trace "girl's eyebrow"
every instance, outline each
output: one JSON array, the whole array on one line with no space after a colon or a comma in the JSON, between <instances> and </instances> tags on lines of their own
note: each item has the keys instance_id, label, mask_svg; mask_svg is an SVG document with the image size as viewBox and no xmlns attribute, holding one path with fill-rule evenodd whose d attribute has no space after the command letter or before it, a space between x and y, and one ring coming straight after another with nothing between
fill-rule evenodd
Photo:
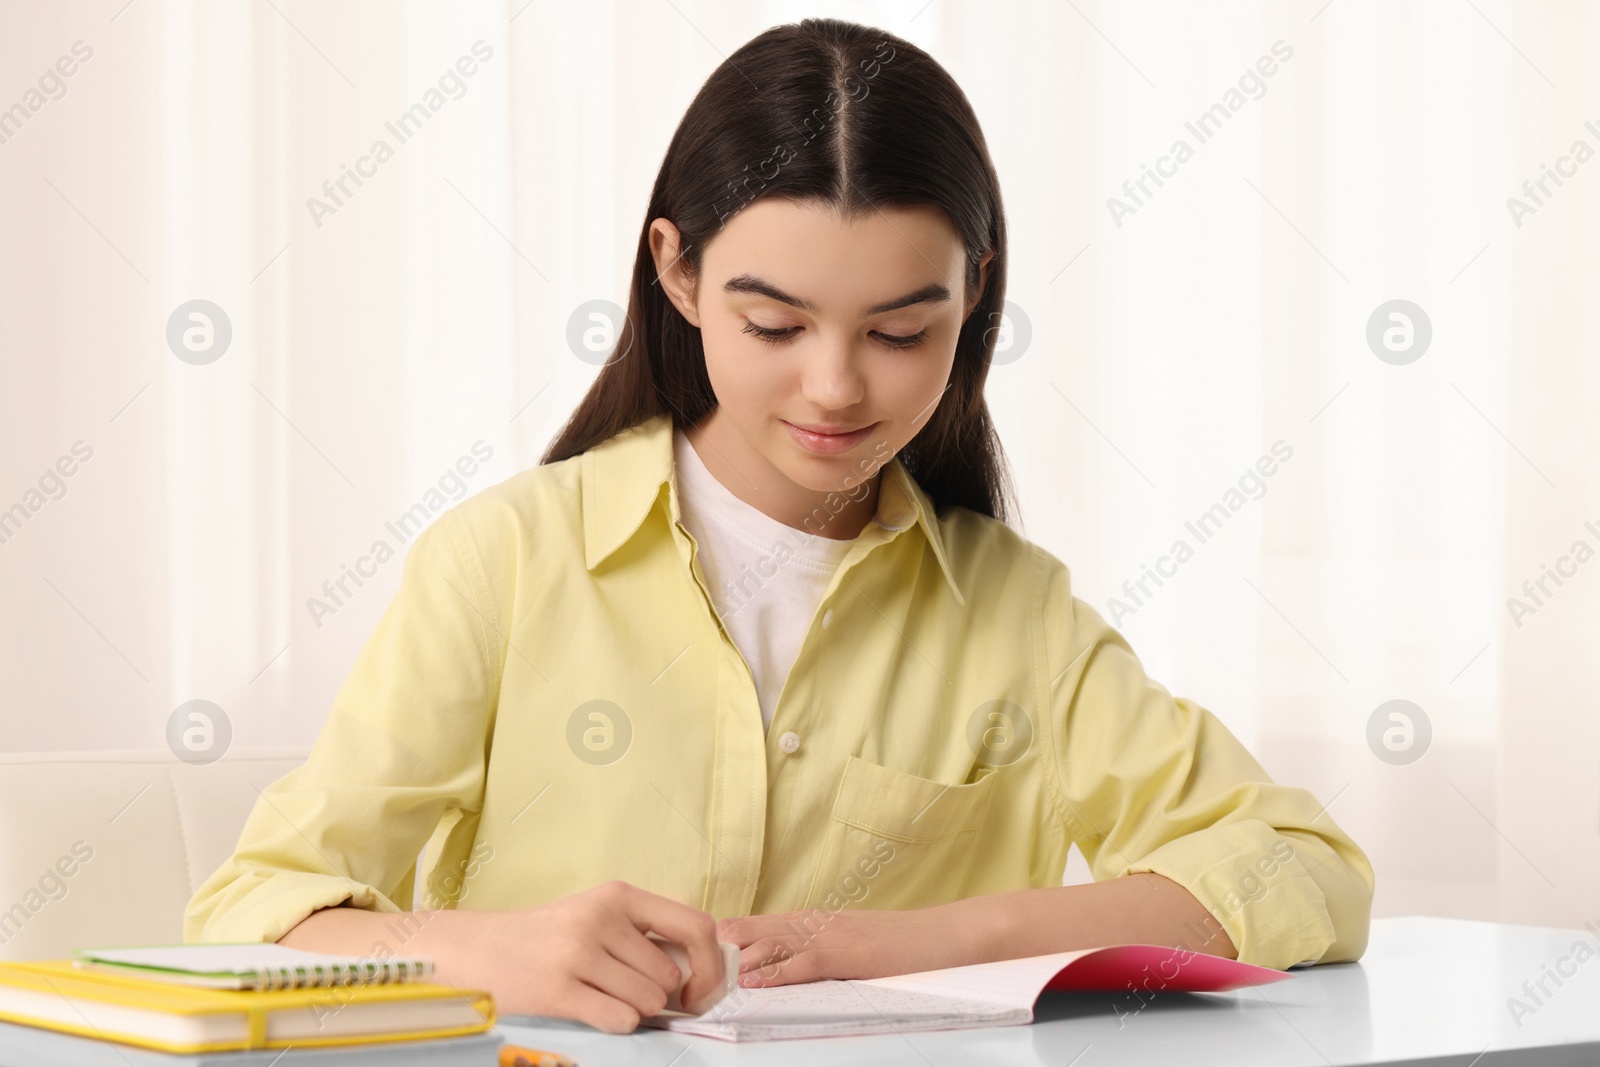
<instances>
[{"instance_id":1,"label":"girl's eyebrow","mask_svg":"<svg viewBox=\"0 0 1600 1067\"><path fill-rule=\"evenodd\" d=\"M724 283L723 290L728 293L749 293L770 298L811 313L816 313L819 309L812 303L784 292L766 281L749 274L741 274ZM941 303L951 300L950 290L944 285L932 283L901 297L871 307L864 312L863 317L875 315L922 303Z\"/></svg>"}]
</instances>

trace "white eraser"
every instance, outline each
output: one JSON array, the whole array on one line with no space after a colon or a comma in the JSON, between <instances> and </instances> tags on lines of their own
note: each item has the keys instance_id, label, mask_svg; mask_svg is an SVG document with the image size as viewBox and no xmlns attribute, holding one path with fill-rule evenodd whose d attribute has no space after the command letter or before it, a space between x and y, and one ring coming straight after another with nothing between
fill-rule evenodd
<instances>
[{"instance_id":1,"label":"white eraser","mask_svg":"<svg viewBox=\"0 0 1600 1067\"><path fill-rule=\"evenodd\" d=\"M688 1013L681 1000L682 991L692 973L686 950L681 944L650 931L646 936L657 943L678 966L681 977L678 986L670 994L664 1010ZM737 945L719 940L717 944L722 953L724 968L724 978L722 986L712 1002L707 1005L707 1010L736 989L738 984L740 950Z\"/></svg>"}]
</instances>

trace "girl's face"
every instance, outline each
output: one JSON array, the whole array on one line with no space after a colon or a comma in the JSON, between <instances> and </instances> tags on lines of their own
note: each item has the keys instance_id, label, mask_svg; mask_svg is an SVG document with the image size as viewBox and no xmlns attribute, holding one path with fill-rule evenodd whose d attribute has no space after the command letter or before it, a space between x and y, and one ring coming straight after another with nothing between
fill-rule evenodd
<instances>
[{"instance_id":1,"label":"girl's face","mask_svg":"<svg viewBox=\"0 0 1600 1067\"><path fill-rule=\"evenodd\" d=\"M817 494L848 491L865 483L927 423L949 383L959 330L982 294L965 292L963 244L944 214L935 207L889 208L846 224L831 208L768 197L741 209L704 248L698 277L692 280L674 266L681 251L677 228L667 219L654 220L650 237L659 277L678 310L702 332L707 368L718 405L692 436L704 461L733 492L780 519L810 510ZM981 259L981 278L986 281L991 252Z\"/></svg>"}]
</instances>

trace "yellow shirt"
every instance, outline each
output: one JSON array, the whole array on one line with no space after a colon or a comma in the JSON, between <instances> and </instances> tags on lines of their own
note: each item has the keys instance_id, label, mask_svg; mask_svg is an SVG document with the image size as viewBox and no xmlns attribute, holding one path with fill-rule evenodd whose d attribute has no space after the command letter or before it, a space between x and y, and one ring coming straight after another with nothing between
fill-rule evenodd
<instances>
[{"instance_id":1,"label":"yellow shirt","mask_svg":"<svg viewBox=\"0 0 1600 1067\"><path fill-rule=\"evenodd\" d=\"M531 906L617 878L723 917L814 908L912 909L1012 889L1060 885L1070 843L1076 842L1097 880L1150 870L1182 884L1218 918L1245 961L1278 967L1358 958L1367 942L1373 874L1367 858L1306 790L1276 784L1211 712L1149 680L1126 641L1072 591L1067 566L1002 523L959 507L940 515L897 458L884 467L877 510L830 581L765 731L751 674L711 606L693 540L680 525L669 418L659 415L576 457L526 471L450 509L410 545L400 589L353 666L306 763L269 787L256 804L233 855L198 889L185 914L188 941L275 940L316 909L343 903L384 912L411 908L416 859L426 842L424 905L498 909Z\"/></svg>"}]
</instances>

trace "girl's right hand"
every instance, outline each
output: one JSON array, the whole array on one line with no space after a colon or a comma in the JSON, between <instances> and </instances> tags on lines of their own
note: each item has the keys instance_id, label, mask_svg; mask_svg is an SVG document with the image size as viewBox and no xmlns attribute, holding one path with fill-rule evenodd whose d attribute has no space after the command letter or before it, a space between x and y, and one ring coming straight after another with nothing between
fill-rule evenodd
<instances>
[{"instance_id":1,"label":"girl's right hand","mask_svg":"<svg viewBox=\"0 0 1600 1067\"><path fill-rule=\"evenodd\" d=\"M435 959L436 980L490 992L500 1015L532 1015L573 1019L612 1033L631 1033L643 1018L659 1013L682 979L678 966L645 932L651 931L685 946L692 972L681 997L686 1009L697 1013L723 984L723 962L717 943L717 922L708 914L621 881L613 881L542 905L509 911L434 911L419 933L412 950Z\"/></svg>"}]
</instances>

